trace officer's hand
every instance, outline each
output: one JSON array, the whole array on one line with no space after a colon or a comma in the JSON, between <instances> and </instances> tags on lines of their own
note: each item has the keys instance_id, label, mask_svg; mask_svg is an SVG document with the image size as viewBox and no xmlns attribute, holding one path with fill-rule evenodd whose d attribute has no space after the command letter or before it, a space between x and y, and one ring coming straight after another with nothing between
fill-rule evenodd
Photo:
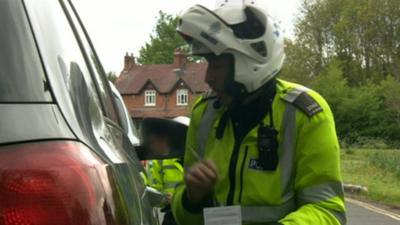
<instances>
[{"instance_id":1,"label":"officer's hand","mask_svg":"<svg viewBox=\"0 0 400 225\"><path fill-rule=\"evenodd\" d=\"M172 200L172 194L170 193L166 193L165 196L167 200L168 204L171 204Z\"/></svg>"},{"instance_id":2,"label":"officer's hand","mask_svg":"<svg viewBox=\"0 0 400 225\"><path fill-rule=\"evenodd\" d=\"M193 204L199 204L212 190L218 179L218 176L216 166L214 162L210 160L205 160L197 163L189 169L185 175L185 180L187 193L189 201Z\"/></svg>"}]
</instances>

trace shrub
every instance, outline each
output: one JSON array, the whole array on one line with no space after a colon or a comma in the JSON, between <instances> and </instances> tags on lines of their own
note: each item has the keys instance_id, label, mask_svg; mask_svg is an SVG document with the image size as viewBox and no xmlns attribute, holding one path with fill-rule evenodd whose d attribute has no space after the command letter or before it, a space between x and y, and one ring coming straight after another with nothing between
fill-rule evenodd
<instances>
[{"instance_id":1,"label":"shrub","mask_svg":"<svg viewBox=\"0 0 400 225\"><path fill-rule=\"evenodd\" d=\"M385 140L379 138L367 137L359 136L352 145L353 148L370 149L386 149L389 147L386 143Z\"/></svg>"},{"instance_id":2,"label":"shrub","mask_svg":"<svg viewBox=\"0 0 400 225\"><path fill-rule=\"evenodd\" d=\"M379 150L369 155L368 158L369 162L373 165L381 169L386 172L394 172L399 179L400 177L400 150Z\"/></svg>"}]
</instances>

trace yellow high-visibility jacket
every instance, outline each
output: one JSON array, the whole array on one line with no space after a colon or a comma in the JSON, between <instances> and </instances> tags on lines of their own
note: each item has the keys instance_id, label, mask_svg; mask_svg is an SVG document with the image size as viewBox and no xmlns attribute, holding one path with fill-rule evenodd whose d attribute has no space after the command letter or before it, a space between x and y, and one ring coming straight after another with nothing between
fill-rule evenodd
<instances>
[{"instance_id":1,"label":"yellow high-visibility jacket","mask_svg":"<svg viewBox=\"0 0 400 225\"><path fill-rule=\"evenodd\" d=\"M226 110L225 106L214 110L214 116L206 116L211 100L198 100L193 108L190 125L188 131L184 167L191 167L197 160L191 149L195 149L200 156L214 161L217 167L219 179L213 190L214 201L219 205L226 205L228 193L233 191L233 205L241 205L243 224L267 224L277 222L286 225L337 225L346 223L344 199L340 169L340 151L332 113L327 103L318 93L299 85L277 79L277 91L272 103L273 121L274 126L278 133L278 165L275 171L266 171L259 168L257 139L258 135L258 125L251 130L242 140L238 149L235 164L234 176L229 176L229 169L235 144L233 124L228 121L221 139L216 139L216 130L222 115ZM173 213L176 220L180 225L192 225L203 224L202 210L195 210L184 207L183 198L185 191L185 184L181 184L177 189L172 202ZM212 119L210 129L203 129L205 116ZM270 124L270 115L266 115L263 124ZM234 186L229 185L234 178ZM205 134L205 141L201 141Z\"/></svg>"},{"instance_id":2,"label":"yellow high-visibility jacket","mask_svg":"<svg viewBox=\"0 0 400 225\"><path fill-rule=\"evenodd\" d=\"M164 160L153 160L149 161L147 166L148 180L148 185L164 193L168 193L173 195L175 191L175 188L178 184L183 182L183 169L182 165L178 161L178 159L166 159Z\"/></svg>"}]
</instances>

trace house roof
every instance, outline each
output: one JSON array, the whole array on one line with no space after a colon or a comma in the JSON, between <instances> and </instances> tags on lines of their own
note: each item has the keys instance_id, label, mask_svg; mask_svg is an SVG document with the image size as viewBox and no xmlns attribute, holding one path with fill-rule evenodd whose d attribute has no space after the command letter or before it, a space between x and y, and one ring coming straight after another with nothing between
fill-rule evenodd
<instances>
[{"instance_id":1,"label":"house roof","mask_svg":"<svg viewBox=\"0 0 400 225\"><path fill-rule=\"evenodd\" d=\"M139 94L150 81L161 94L166 94L172 92L176 86L178 82L184 82L192 92L196 93L208 91L209 89L208 85L204 81L207 67L207 63L188 63L181 69L176 69L173 64L138 65L133 66L127 71L123 71L116 82L116 86L122 95Z\"/></svg>"}]
</instances>

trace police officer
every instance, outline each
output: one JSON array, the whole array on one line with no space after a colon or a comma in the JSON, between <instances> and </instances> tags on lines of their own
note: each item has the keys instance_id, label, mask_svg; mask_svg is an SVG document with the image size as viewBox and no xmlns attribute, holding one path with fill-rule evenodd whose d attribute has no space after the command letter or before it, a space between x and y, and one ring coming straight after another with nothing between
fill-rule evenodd
<instances>
[{"instance_id":1,"label":"police officer","mask_svg":"<svg viewBox=\"0 0 400 225\"><path fill-rule=\"evenodd\" d=\"M171 203L171 199L175 191L175 187L182 182L183 178L183 170L182 163L180 159L167 159L163 160L153 160L149 161L147 166L148 176L148 185L158 190L164 194L167 199L167 204L160 210L165 213L162 224L165 225L172 225L176 224L172 214L170 205Z\"/></svg>"},{"instance_id":2,"label":"police officer","mask_svg":"<svg viewBox=\"0 0 400 225\"><path fill-rule=\"evenodd\" d=\"M240 205L242 224L327 225L346 224L344 200L339 159L339 147L332 113L327 103L318 93L302 86L282 80L277 78L285 59L283 38L279 26L255 0L245 0L243 5L223 5L212 11L199 5L194 6L181 15L177 30L185 39L191 47L192 54L204 56L208 63L208 67L205 79L215 94L203 96L194 104L187 136L184 167L188 169L185 175L184 184L178 187L173 198L173 212L178 224L203 224L203 212L204 208Z\"/></svg>"},{"instance_id":3,"label":"police officer","mask_svg":"<svg viewBox=\"0 0 400 225\"><path fill-rule=\"evenodd\" d=\"M183 181L183 172L184 174L182 163L183 165L182 159L177 158L173 158L173 159L155 160L148 161L147 168L148 185L158 190L166 195L168 203L165 205L161 211L165 213L162 224L165 225L172 225L176 224L172 214L170 205L172 197L174 194L176 186ZM149 135L148 140L151 149L159 154L159 155L168 154L170 146L167 134L163 134L163 132L154 132L153 134ZM188 127L190 119L184 116L180 116L173 119L172 121ZM174 132L172 129L168 132ZM164 120L160 120L161 122Z\"/></svg>"}]
</instances>

